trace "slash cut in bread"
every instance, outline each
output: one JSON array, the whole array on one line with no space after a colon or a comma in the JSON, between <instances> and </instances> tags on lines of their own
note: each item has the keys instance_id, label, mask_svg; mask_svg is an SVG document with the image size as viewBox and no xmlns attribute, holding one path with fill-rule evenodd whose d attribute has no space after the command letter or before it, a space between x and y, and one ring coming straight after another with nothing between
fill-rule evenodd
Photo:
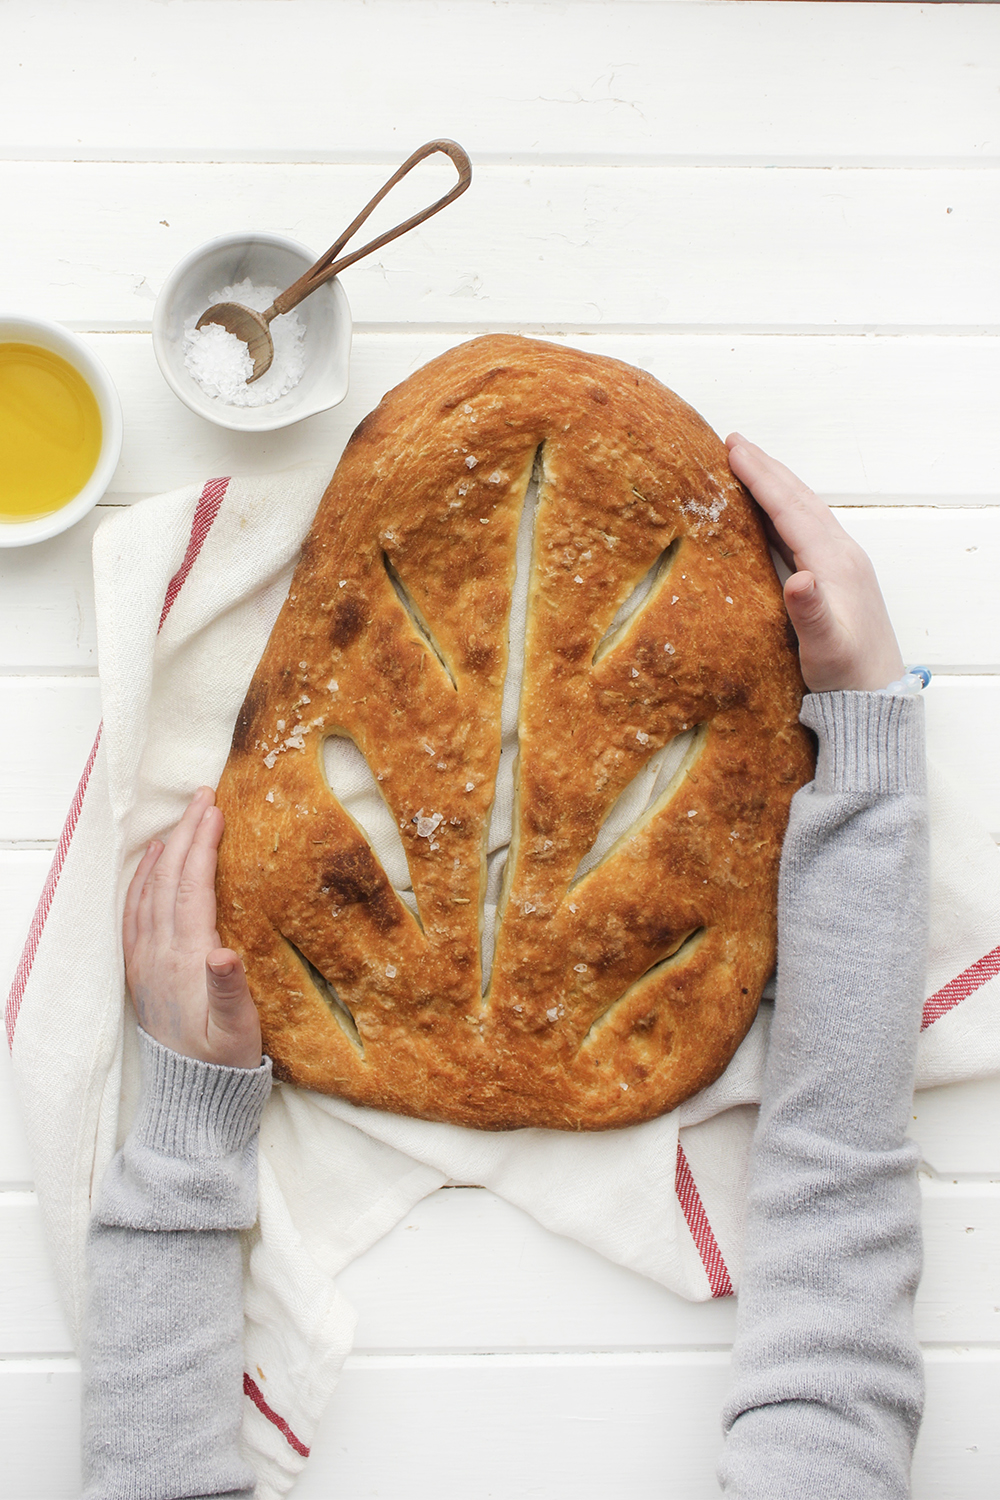
<instances>
[{"instance_id":1,"label":"slash cut in bread","mask_svg":"<svg viewBox=\"0 0 1000 1500\"><path fill-rule=\"evenodd\" d=\"M597 1131L659 1116L720 1076L750 1025L775 956L778 857L792 793L813 774L809 737L797 721L803 688L762 526L748 495L731 475L723 445L696 413L649 375L619 362L513 336L478 338L433 361L391 392L354 433L319 508L286 600L241 709L217 799L227 817L217 885L221 937L242 954L278 1077L375 1108L492 1131L528 1126ZM484 991L481 929L488 831L497 778L517 533L536 458L540 467L526 607L511 844L497 914L491 977ZM417 914L395 890L367 838L326 782L324 742L345 736L363 756L403 841ZM619 797L671 740L685 747L671 780L595 865L585 862ZM644 585L643 602L615 629L627 601Z\"/></svg>"}]
</instances>

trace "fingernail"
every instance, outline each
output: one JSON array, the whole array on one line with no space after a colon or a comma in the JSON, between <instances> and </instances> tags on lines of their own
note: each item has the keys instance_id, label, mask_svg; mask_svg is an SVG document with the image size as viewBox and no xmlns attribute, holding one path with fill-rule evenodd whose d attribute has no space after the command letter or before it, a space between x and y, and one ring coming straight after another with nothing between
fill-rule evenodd
<instances>
[{"instance_id":1,"label":"fingernail","mask_svg":"<svg viewBox=\"0 0 1000 1500\"><path fill-rule=\"evenodd\" d=\"M205 809L200 820L201 823L208 821L214 811L214 806L210 806L205 808Z\"/></svg>"},{"instance_id":2,"label":"fingernail","mask_svg":"<svg viewBox=\"0 0 1000 1500\"><path fill-rule=\"evenodd\" d=\"M233 962L230 961L217 965L209 963L209 967L214 976L219 978L226 977L234 972L235 966Z\"/></svg>"}]
</instances>

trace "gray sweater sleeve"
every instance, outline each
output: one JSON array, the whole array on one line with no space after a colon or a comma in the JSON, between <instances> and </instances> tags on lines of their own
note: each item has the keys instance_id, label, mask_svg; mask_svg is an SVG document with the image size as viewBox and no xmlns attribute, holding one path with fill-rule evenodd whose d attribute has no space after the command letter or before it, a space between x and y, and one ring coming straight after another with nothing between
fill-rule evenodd
<instances>
[{"instance_id":1,"label":"gray sweater sleeve","mask_svg":"<svg viewBox=\"0 0 1000 1500\"><path fill-rule=\"evenodd\" d=\"M257 1130L270 1087L270 1060L254 1070L216 1066L179 1056L140 1031L143 1074L139 1110L127 1140L108 1170L94 1209L87 1245L88 1298L84 1333L82 1419L85 1500L170 1500L205 1496L250 1500L255 1479L237 1449L242 1416L242 1256L238 1231L255 1223Z\"/></svg>"},{"instance_id":2,"label":"gray sweater sleeve","mask_svg":"<svg viewBox=\"0 0 1000 1500\"><path fill-rule=\"evenodd\" d=\"M801 718L819 737L816 779L794 797L780 872L778 987L760 1114L753 1147L748 1215L731 1390L722 1415L726 1438L719 1473L724 1495L740 1500L905 1500L923 1398L922 1364L913 1326L913 1301L922 1263L915 1145L904 1139L910 1108L924 978L928 869L922 702L859 692L807 696Z\"/></svg>"}]
</instances>

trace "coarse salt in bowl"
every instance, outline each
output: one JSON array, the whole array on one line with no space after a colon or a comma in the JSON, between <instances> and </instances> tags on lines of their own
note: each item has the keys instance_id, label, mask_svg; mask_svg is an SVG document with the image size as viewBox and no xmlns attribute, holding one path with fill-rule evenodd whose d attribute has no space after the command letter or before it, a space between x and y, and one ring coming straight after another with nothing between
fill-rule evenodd
<instances>
[{"instance_id":1,"label":"coarse salt in bowl","mask_svg":"<svg viewBox=\"0 0 1000 1500\"><path fill-rule=\"evenodd\" d=\"M297 306L291 315L304 325L301 377L287 391L260 405L237 405L208 392L193 374L190 365L191 342L186 333L222 290L243 283L284 290L313 265L318 256L292 239L265 232L246 232L219 237L191 252L171 271L159 294L153 316L153 346L162 374L177 396L195 413L229 430L259 432L279 429L339 404L347 395L352 326L349 304L338 278L324 284ZM280 320L271 322L272 338Z\"/></svg>"}]
</instances>

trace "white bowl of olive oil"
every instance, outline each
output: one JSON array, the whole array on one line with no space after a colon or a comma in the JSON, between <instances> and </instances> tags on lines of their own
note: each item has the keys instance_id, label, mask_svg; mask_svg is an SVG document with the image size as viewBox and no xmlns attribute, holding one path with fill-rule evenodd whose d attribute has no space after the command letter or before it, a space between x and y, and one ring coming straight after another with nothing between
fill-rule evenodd
<instances>
[{"instance_id":1,"label":"white bowl of olive oil","mask_svg":"<svg viewBox=\"0 0 1000 1500\"><path fill-rule=\"evenodd\" d=\"M27 316L0 314L0 547L18 546L45 540L70 527L90 511L107 489L121 454L122 418L118 394L105 368L80 338L58 324Z\"/></svg>"}]
</instances>

